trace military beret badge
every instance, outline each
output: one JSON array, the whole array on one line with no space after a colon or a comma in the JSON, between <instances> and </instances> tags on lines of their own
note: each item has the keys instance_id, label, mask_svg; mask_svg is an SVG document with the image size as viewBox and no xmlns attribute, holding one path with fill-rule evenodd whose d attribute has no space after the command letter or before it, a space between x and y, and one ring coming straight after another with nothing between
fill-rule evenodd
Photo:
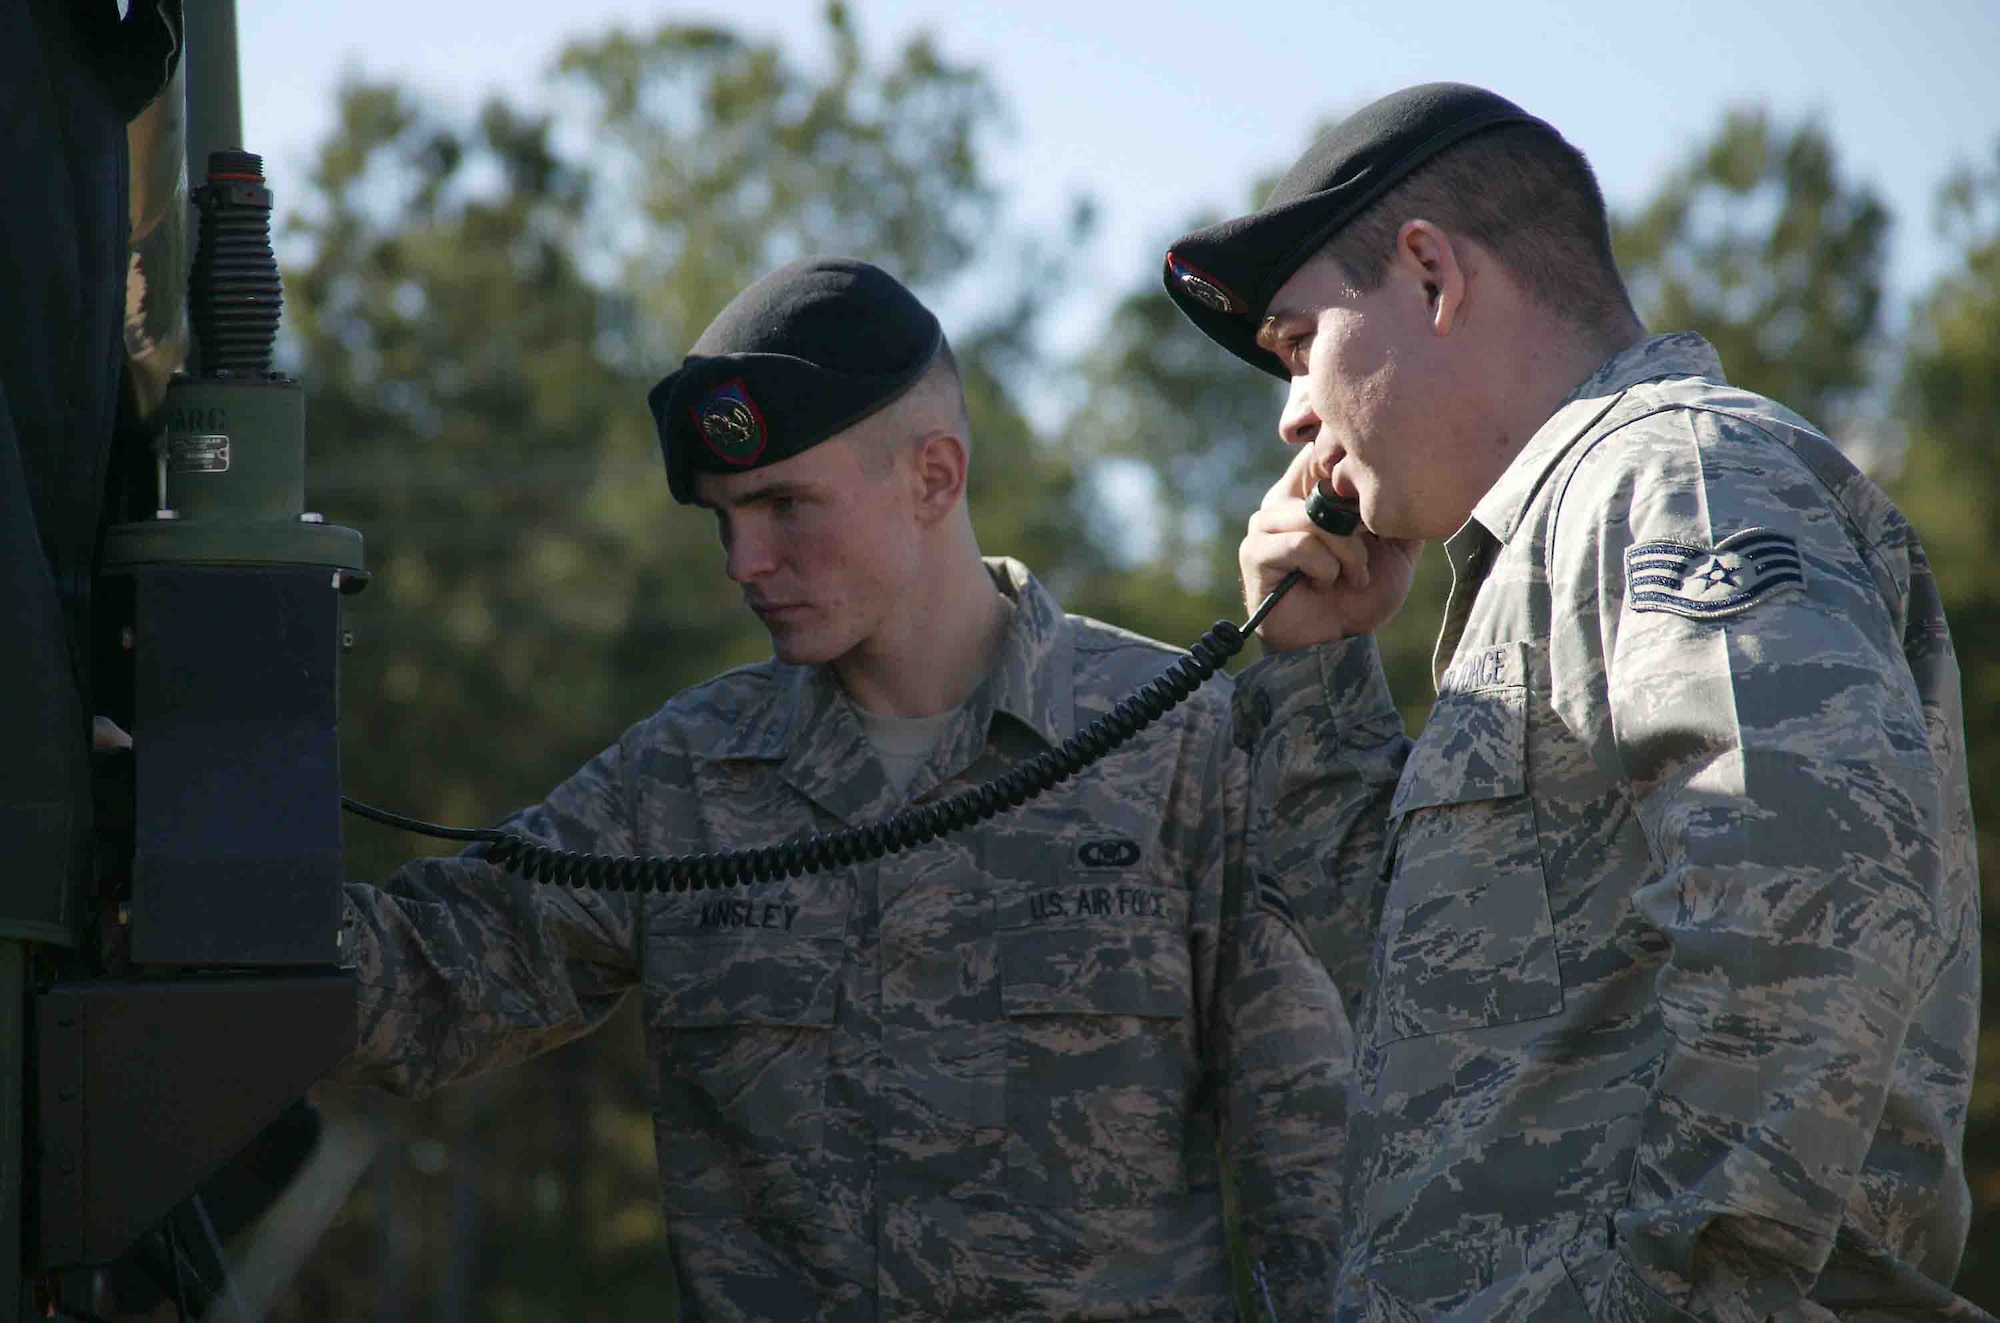
<instances>
[{"instance_id":1,"label":"military beret badge","mask_svg":"<svg viewBox=\"0 0 2000 1323\"><path fill-rule=\"evenodd\" d=\"M764 449L766 434L765 420L740 377L714 387L692 410L697 428L704 441L717 456L731 465L746 466L753 464Z\"/></svg>"},{"instance_id":2,"label":"military beret badge","mask_svg":"<svg viewBox=\"0 0 2000 1323\"><path fill-rule=\"evenodd\" d=\"M1247 309L1246 304L1217 279L1185 261L1170 251L1167 256L1167 262L1171 275L1188 295L1203 305L1217 312L1228 314L1243 314Z\"/></svg>"}]
</instances>

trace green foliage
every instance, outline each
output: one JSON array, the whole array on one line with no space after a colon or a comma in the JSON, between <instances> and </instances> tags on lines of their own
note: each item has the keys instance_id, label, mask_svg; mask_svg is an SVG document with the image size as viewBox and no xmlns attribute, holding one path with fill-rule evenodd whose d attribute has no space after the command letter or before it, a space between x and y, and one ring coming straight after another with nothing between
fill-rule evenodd
<instances>
[{"instance_id":1,"label":"green foliage","mask_svg":"<svg viewBox=\"0 0 2000 1323\"><path fill-rule=\"evenodd\" d=\"M1996 423L2000 423L2000 143L1990 169L1962 171L1942 189L1941 223L1960 249L1960 264L1941 279L1919 306L1905 352L1901 399L1908 438L1896 496L1922 533L1946 601L1960 665L1984 897L1984 993L1980 1071L1969 1121L1966 1155L1977 1211L1970 1244L1992 1246L2000 1237L2000 742L2000 659L1993 647L2000 634L2000 590L1992 571L2000 561L2000 470L1993 462ZM1960 1290L1990 1307L2000 1302L2000 1259L1969 1251Z\"/></svg>"},{"instance_id":2,"label":"green foliage","mask_svg":"<svg viewBox=\"0 0 2000 1323\"><path fill-rule=\"evenodd\" d=\"M615 318L577 271L579 213L589 182L552 155L548 123L524 120L496 103L464 134L436 122L392 88L352 86L343 91L341 131L321 157L307 232L316 258L290 278L291 317L308 391L314 501L331 516L365 530L377 581L349 612L359 644L347 663L347 781L364 793L453 817L485 817L533 795L541 774L590 755L612 710L620 674L594 664L605 643L623 630L640 574L619 564L620 525L597 514L589 498L614 473L619 455L645 445L644 420L630 408L634 382L593 354L593 341ZM466 762L467 741L496 741L530 751L524 757ZM379 872L388 861L377 834L359 836L361 872ZM480 188L471 176L483 169L498 175L499 184Z\"/></svg>"},{"instance_id":3,"label":"green foliage","mask_svg":"<svg viewBox=\"0 0 2000 1323\"><path fill-rule=\"evenodd\" d=\"M1697 330L1716 346L1733 382L1779 400L1836 435L1844 431L1870 381L1871 357L1877 335L1888 212L1872 190L1842 180L1832 145L1821 126L1808 121L1785 132L1761 109L1738 109L1727 113L1717 134L1669 175L1649 205L1614 226L1614 247L1641 314L1653 330Z\"/></svg>"},{"instance_id":4,"label":"green foliage","mask_svg":"<svg viewBox=\"0 0 2000 1323\"><path fill-rule=\"evenodd\" d=\"M1160 554L1188 589L1229 588L1236 579L1235 549L1246 519L1284 467L1286 456L1275 432L1285 388L1221 351L1189 322L1152 282L1125 296L1110 314L1103 337L1080 366L1087 393L1067 428L1074 450L1100 457L1115 456L1141 462L1153 476L1165 518L1157 530Z\"/></svg>"},{"instance_id":5,"label":"green foliage","mask_svg":"<svg viewBox=\"0 0 2000 1323\"><path fill-rule=\"evenodd\" d=\"M606 187L596 237L618 264L620 285L638 305L643 366L674 360L736 291L775 265L811 253L832 252L882 263L913 287L935 286L960 271L991 230L994 191L979 170L979 138L994 124L998 102L981 74L947 62L925 36L914 39L887 68L871 68L842 6L827 11L833 67L822 76L796 68L777 45L748 41L722 28L668 24L646 37L620 32L570 47L559 60L558 90L581 99L589 118L590 168Z\"/></svg>"}]
</instances>

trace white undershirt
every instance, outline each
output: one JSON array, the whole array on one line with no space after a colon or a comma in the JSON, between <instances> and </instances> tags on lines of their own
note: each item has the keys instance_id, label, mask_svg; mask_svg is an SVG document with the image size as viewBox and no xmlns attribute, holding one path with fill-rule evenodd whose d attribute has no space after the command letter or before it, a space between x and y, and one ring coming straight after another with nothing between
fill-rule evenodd
<instances>
[{"instance_id":1,"label":"white undershirt","mask_svg":"<svg viewBox=\"0 0 2000 1323\"><path fill-rule=\"evenodd\" d=\"M899 794L904 793L919 769L927 763L939 745L951 720L957 715L958 709L954 708L938 714L916 717L881 715L859 709L859 715L866 733L878 756L891 783Z\"/></svg>"}]
</instances>

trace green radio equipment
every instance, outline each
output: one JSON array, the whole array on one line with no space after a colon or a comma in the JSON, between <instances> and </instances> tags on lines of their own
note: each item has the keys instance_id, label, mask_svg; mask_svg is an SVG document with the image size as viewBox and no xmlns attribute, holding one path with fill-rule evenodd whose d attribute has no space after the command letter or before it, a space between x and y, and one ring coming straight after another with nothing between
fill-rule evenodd
<instances>
[{"instance_id":1,"label":"green radio equipment","mask_svg":"<svg viewBox=\"0 0 2000 1323\"><path fill-rule=\"evenodd\" d=\"M127 1256L164 1225L168 1259L155 1284L186 1306L188 1268L221 1265L221 1247L204 1204L191 1204L208 1242L191 1256L173 1241L174 1211L214 1181L232 1161L263 1146L262 1203L299 1163L317 1135L316 1115L296 1101L354 1047L355 985L340 965L341 854L337 696L342 644L341 599L366 583L360 535L304 510L304 403L299 383L271 369L283 295L269 237L272 199L257 156L228 148L208 154L205 182L194 193L201 223L188 294L197 365L169 384L153 451L154 510L107 530L100 564L106 600L125 613L132 729L129 872L98 897L97 975L52 982L35 999L36 1208L27 1256L63 1312L71 1283Z\"/></svg>"},{"instance_id":2,"label":"green radio equipment","mask_svg":"<svg viewBox=\"0 0 2000 1323\"><path fill-rule=\"evenodd\" d=\"M336 964L339 899L337 696L341 596L365 583L361 536L305 510L304 396L298 382L270 369L283 295L269 237L271 198L256 155L220 150L209 157L207 183L195 192L201 220L189 301L200 370L173 380L154 454L158 505L151 519L114 526L107 534L102 569L131 582L137 804L129 958L139 965L303 966Z\"/></svg>"}]
</instances>

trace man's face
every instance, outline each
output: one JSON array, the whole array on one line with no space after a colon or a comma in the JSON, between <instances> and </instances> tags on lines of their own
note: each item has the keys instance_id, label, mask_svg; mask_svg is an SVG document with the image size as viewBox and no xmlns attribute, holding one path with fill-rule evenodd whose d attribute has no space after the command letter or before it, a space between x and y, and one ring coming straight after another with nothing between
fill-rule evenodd
<instances>
[{"instance_id":1,"label":"man's face","mask_svg":"<svg viewBox=\"0 0 2000 1323\"><path fill-rule=\"evenodd\" d=\"M901 465L876 449L881 441L844 434L783 461L740 474L696 473L695 501L714 513L729 575L769 634L779 660L804 665L835 662L875 636L895 611L917 562L917 527L909 485Z\"/></svg>"},{"instance_id":2,"label":"man's face","mask_svg":"<svg viewBox=\"0 0 2000 1323\"><path fill-rule=\"evenodd\" d=\"M1358 502L1367 528L1381 536L1438 539L1456 531L1495 476L1467 442L1476 424L1463 380L1454 381L1452 346L1434 331L1434 303L1420 275L1395 264L1378 290L1361 295L1335 260L1322 254L1303 265L1274 295L1258 341L1292 373L1291 390L1278 427L1282 440L1314 449L1308 477L1325 480L1339 498Z\"/></svg>"}]
</instances>

